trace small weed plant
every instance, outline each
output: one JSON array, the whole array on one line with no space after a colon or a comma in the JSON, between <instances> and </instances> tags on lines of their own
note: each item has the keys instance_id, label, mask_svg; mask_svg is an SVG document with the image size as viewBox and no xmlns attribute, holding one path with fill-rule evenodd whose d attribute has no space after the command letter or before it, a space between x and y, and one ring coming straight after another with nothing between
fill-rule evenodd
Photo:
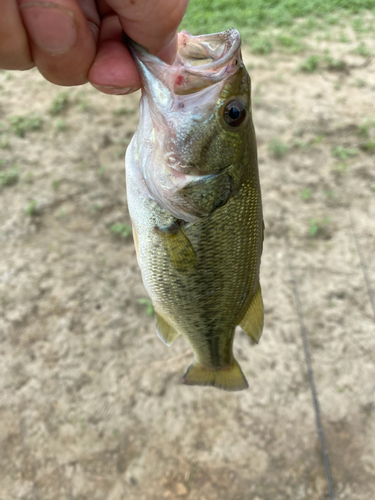
<instances>
[{"instance_id":1,"label":"small weed plant","mask_svg":"<svg viewBox=\"0 0 375 500\"><path fill-rule=\"evenodd\" d=\"M36 200L33 199L29 201L25 208L25 213L30 217L32 217L38 215L39 213L38 202L37 204Z\"/></svg>"},{"instance_id":2,"label":"small weed plant","mask_svg":"<svg viewBox=\"0 0 375 500\"><path fill-rule=\"evenodd\" d=\"M151 317L153 316L154 312L153 304L149 298L142 298L138 299L138 304L139 304L145 307L146 311L146 314Z\"/></svg>"},{"instance_id":3,"label":"small weed plant","mask_svg":"<svg viewBox=\"0 0 375 500\"><path fill-rule=\"evenodd\" d=\"M19 179L19 175L16 169L12 169L6 170L2 172L0 172L0 186L8 187L17 184L17 183Z\"/></svg>"},{"instance_id":4,"label":"small weed plant","mask_svg":"<svg viewBox=\"0 0 375 500\"><path fill-rule=\"evenodd\" d=\"M43 119L39 115L35 114L28 114L30 115L17 116L13 116L8 118L10 125L12 131L19 137L24 137L27 132L40 130L43 125Z\"/></svg>"},{"instance_id":5,"label":"small weed plant","mask_svg":"<svg viewBox=\"0 0 375 500\"><path fill-rule=\"evenodd\" d=\"M316 55L312 55L306 59L300 64L299 69L304 72L311 73L312 73L318 70L320 61L320 56Z\"/></svg>"},{"instance_id":6,"label":"small weed plant","mask_svg":"<svg viewBox=\"0 0 375 500\"><path fill-rule=\"evenodd\" d=\"M57 93L53 99L49 110L50 114L55 116L61 113L68 107L69 101L69 95L68 91L63 91L58 93Z\"/></svg>"},{"instance_id":7,"label":"small weed plant","mask_svg":"<svg viewBox=\"0 0 375 500\"><path fill-rule=\"evenodd\" d=\"M110 228L111 233L116 236L122 238L126 238L132 234L132 228L130 225L123 223L114 223Z\"/></svg>"},{"instance_id":8,"label":"small weed plant","mask_svg":"<svg viewBox=\"0 0 375 500\"><path fill-rule=\"evenodd\" d=\"M344 161L347 160L352 157L356 156L358 152L358 149L354 148L347 148L342 146L338 146L332 150L332 155Z\"/></svg>"},{"instance_id":9,"label":"small weed plant","mask_svg":"<svg viewBox=\"0 0 375 500\"><path fill-rule=\"evenodd\" d=\"M287 152L289 147L278 138L275 138L269 143L268 148L269 151L272 156L278 159L282 158Z\"/></svg>"},{"instance_id":10,"label":"small weed plant","mask_svg":"<svg viewBox=\"0 0 375 500\"><path fill-rule=\"evenodd\" d=\"M306 202L310 200L312 197L312 192L311 188L307 188L303 190L301 194L302 200Z\"/></svg>"},{"instance_id":11,"label":"small weed plant","mask_svg":"<svg viewBox=\"0 0 375 500\"><path fill-rule=\"evenodd\" d=\"M329 236L329 230L328 226L330 222L331 218L325 216L323 220L315 218L314 218L310 220L308 233L310 238L328 238Z\"/></svg>"}]
</instances>

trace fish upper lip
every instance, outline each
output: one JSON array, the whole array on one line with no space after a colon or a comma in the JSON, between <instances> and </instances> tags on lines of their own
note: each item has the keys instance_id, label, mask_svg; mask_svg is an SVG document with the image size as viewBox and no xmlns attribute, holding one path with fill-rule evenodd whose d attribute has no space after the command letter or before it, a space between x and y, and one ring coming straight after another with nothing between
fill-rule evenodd
<instances>
[{"instance_id":1,"label":"fish upper lip","mask_svg":"<svg viewBox=\"0 0 375 500\"><path fill-rule=\"evenodd\" d=\"M158 62L166 67L177 67L182 66L185 68L189 68L192 73L201 73L208 70L218 69L229 62L240 48L241 44L241 38L237 29L233 28L224 31L211 34L195 36L183 30L178 35L178 51L177 56L173 64L169 65L156 56L152 55L140 45L132 40L123 32L123 41L127 46L137 63L137 58L141 59L146 56L151 60ZM223 41L223 51L219 54L217 58L212 57L215 53L215 49L210 50L211 57L206 57L212 59L212 62L198 66L185 66L181 63L183 59L188 60L188 58L178 58L181 47L187 46L190 43L196 43L207 46L208 42L218 42ZM198 58L192 58L193 61Z\"/></svg>"},{"instance_id":2,"label":"fish upper lip","mask_svg":"<svg viewBox=\"0 0 375 500\"><path fill-rule=\"evenodd\" d=\"M128 47L139 69L144 87L148 92L157 80L173 93L179 95L194 93L211 85L221 81L227 77L229 72L236 71L235 65L229 64L240 50L241 40L238 30L233 28L226 31L208 35L194 36L185 31L178 33L178 51L174 63L170 66L124 35L124 41ZM199 65L195 63L206 60L210 61Z\"/></svg>"},{"instance_id":3,"label":"fish upper lip","mask_svg":"<svg viewBox=\"0 0 375 500\"><path fill-rule=\"evenodd\" d=\"M206 71L211 72L224 66L232 59L241 46L241 40L240 35L237 29L233 28L226 31L207 35L194 36L184 30L178 34L178 46L179 48L177 56L173 66L182 67L190 73L200 75ZM196 42L201 45L206 45L210 42L218 42L223 41L223 49L221 53L219 53L217 58L215 58L215 49L211 50L207 58L207 59L211 58L213 62L211 62L197 66L187 66L182 64L182 58L180 57L181 47ZM191 58L192 62L197 58ZM186 62L190 59L184 58Z\"/></svg>"}]
</instances>

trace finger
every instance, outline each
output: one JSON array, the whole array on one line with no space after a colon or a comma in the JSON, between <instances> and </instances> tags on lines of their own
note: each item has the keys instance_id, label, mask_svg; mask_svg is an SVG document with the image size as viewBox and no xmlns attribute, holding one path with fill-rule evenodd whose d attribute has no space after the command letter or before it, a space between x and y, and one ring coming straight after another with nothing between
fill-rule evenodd
<instances>
[{"instance_id":1,"label":"finger","mask_svg":"<svg viewBox=\"0 0 375 500\"><path fill-rule=\"evenodd\" d=\"M21 70L29 69L34 66L29 49L27 36L21 19L16 1L10 0L0 1L0 69Z\"/></svg>"},{"instance_id":2,"label":"finger","mask_svg":"<svg viewBox=\"0 0 375 500\"><path fill-rule=\"evenodd\" d=\"M41 74L48 80L59 85L79 85L87 82L88 71L94 59L96 51L95 32L98 32L99 19L94 0L85 0L81 2L82 7L74 0L19 0L21 14L30 42L32 57ZM82 11L86 9L86 15Z\"/></svg>"},{"instance_id":3,"label":"finger","mask_svg":"<svg viewBox=\"0 0 375 500\"><path fill-rule=\"evenodd\" d=\"M120 95L131 93L140 88L141 84L139 73L131 56L128 50L122 41L122 28L117 15L114 14L103 17L100 32L97 54L94 62L89 72L89 82L96 88L104 93Z\"/></svg>"},{"instance_id":4,"label":"finger","mask_svg":"<svg viewBox=\"0 0 375 500\"><path fill-rule=\"evenodd\" d=\"M121 26L129 37L146 48L149 52L161 56L165 61L169 63L173 62L177 50L176 33L177 29L184 15L188 4L188 0L107 0L108 5L119 15Z\"/></svg>"}]
</instances>

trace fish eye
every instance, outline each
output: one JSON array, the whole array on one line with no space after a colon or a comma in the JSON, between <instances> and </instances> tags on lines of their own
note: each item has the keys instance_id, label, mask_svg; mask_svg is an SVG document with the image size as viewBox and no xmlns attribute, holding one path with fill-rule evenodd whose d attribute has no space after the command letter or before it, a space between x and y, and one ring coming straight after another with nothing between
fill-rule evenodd
<instances>
[{"instance_id":1,"label":"fish eye","mask_svg":"<svg viewBox=\"0 0 375 500\"><path fill-rule=\"evenodd\" d=\"M246 116L246 108L245 104L241 101L237 100L233 100L226 105L224 109L224 119L227 124L232 127L238 127L244 120Z\"/></svg>"}]
</instances>

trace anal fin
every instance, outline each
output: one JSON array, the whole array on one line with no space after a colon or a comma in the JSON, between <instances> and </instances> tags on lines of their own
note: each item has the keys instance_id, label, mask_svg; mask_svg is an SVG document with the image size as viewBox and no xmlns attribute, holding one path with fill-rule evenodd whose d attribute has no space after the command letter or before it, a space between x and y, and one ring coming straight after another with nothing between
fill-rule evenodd
<instances>
[{"instance_id":1,"label":"anal fin","mask_svg":"<svg viewBox=\"0 0 375 500\"><path fill-rule=\"evenodd\" d=\"M229 367L219 370L210 370L195 362L188 369L184 376L183 380L185 384L190 385L210 386L229 391L239 391L248 388L248 384L244 375L237 361L233 359L233 363Z\"/></svg>"},{"instance_id":2,"label":"anal fin","mask_svg":"<svg viewBox=\"0 0 375 500\"><path fill-rule=\"evenodd\" d=\"M253 296L249 306L239 323L239 326L244 330L246 334L250 336L252 340L256 343L258 343L262 333L264 320L264 312L263 303L260 284L259 283L257 290Z\"/></svg>"},{"instance_id":3,"label":"anal fin","mask_svg":"<svg viewBox=\"0 0 375 500\"><path fill-rule=\"evenodd\" d=\"M179 333L175 329L166 319L155 310L155 318L157 330L157 333L160 339L167 345L171 345L174 340L178 337Z\"/></svg>"}]
</instances>

